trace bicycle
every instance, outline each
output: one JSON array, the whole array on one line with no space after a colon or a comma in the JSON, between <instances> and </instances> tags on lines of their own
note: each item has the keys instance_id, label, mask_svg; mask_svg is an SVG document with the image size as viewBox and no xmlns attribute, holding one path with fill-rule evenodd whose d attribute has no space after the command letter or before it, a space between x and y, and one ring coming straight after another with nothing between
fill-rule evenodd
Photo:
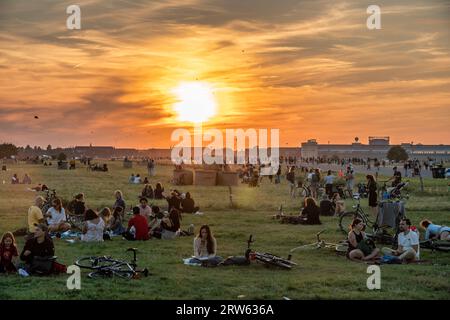
<instances>
[{"instance_id":1,"label":"bicycle","mask_svg":"<svg viewBox=\"0 0 450 320\"><path fill-rule=\"evenodd\" d=\"M291 261L291 255L289 255L287 259L282 258L278 256L268 253L263 253L255 251L250 248L251 243L255 242L252 240L252 236L251 234L247 242L248 245L245 253L245 257L248 262L255 260L264 264L268 266L274 266L289 270L291 270L293 265L297 265L295 262Z\"/></svg>"},{"instance_id":2,"label":"bicycle","mask_svg":"<svg viewBox=\"0 0 450 320\"><path fill-rule=\"evenodd\" d=\"M126 252L133 251L133 259L131 262L127 262L120 260L115 259L111 257L105 256L98 256L84 257L79 259L75 263L78 267L93 270L93 271L88 274L88 278L110 278L114 276L117 276L124 279L131 279L140 278L141 273L146 277L150 274L147 268L142 269L138 269L137 264L136 248L130 248L126 250Z\"/></svg>"},{"instance_id":3,"label":"bicycle","mask_svg":"<svg viewBox=\"0 0 450 320\"><path fill-rule=\"evenodd\" d=\"M450 252L450 241L443 240L429 239L430 240L421 241L420 244L420 248L423 249L429 249L433 251L431 252L437 251L446 252Z\"/></svg>"},{"instance_id":4,"label":"bicycle","mask_svg":"<svg viewBox=\"0 0 450 320\"><path fill-rule=\"evenodd\" d=\"M340 215L339 220L339 227L343 234L348 234L349 227L355 218L359 218L368 228L372 230L373 234L368 234L368 237L372 238L375 241L386 244L395 244L397 239L398 232L397 227L394 235L390 235L387 231L388 226L379 226L376 221L372 221L368 214L365 213L361 206L360 201L361 197L357 196L352 197L357 201L357 204L352 206L355 211L351 212L345 212Z\"/></svg>"},{"instance_id":5,"label":"bicycle","mask_svg":"<svg viewBox=\"0 0 450 320\"><path fill-rule=\"evenodd\" d=\"M297 250L312 249L323 249L321 248L330 249L334 249L337 253L341 253L345 254L347 252L348 248L348 244L347 240L342 240L338 243L330 243L323 241L325 240L320 239L320 235L327 230L325 229L316 234L317 242L299 246L290 250L290 252L293 252Z\"/></svg>"}]
</instances>

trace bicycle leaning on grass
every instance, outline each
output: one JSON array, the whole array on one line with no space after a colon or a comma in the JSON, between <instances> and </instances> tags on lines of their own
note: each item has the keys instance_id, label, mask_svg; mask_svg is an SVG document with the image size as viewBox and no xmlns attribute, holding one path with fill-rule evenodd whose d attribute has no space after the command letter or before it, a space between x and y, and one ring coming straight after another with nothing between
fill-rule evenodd
<instances>
[{"instance_id":1,"label":"bicycle leaning on grass","mask_svg":"<svg viewBox=\"0 0 450 320\"><path fill-rule=\"evenodd\" d=\"M245 256L248 261L256 261L264 264L268 266L274 266L289 270L292 269L292 266L297 265L295 262L291 261L291 256L289 255L287 259L282 258L278 256L268 253L263 253L255 251L251 249L251 243L253 243L252 235L251 234L247 242L248 246L246 251Z\"/></svg>"},{"instance_id":2,"label":"bicycle leaning on grass","mask_svg":"<svg viewBox=\"0 0 450 320\"><path fill-rule=\"evenodd\" d=\"M78 267L92 270L87 277L91 278L110 278L114 276L125 279L132 279L139 278L142 274L146 277L150 274L147 268L142 269L138 269L137 264L136 248L130 248L125 251L129 252L129 251L133 252L133 260L130 262L123 261L106 256L97 256L85 257L78 259L75 263Z\"/></svg>"},{"instance_id":3,"label":"bicycle leaning on grass","mask_svg":"<svg viewBox=\"0 0 450 320\"><path fill-rule=\"evenodd\" d=\"M326 242L322 239L320 239L320 235L326 231L326 229L324 229L316 234L317 242L312 243L299 246L290 250L290 252L293 252L299 250L321 249L323 248L328 249L333 249L338 253L344 254L347 252L348 248L348 241L346 240L342 240L338 243L332 243Z\"/></svg>"}]
</instances>

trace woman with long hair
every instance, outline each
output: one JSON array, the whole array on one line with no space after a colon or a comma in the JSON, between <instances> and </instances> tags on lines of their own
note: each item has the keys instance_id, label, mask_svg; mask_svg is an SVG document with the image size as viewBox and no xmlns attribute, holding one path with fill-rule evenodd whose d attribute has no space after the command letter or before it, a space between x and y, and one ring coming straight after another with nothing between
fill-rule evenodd
<instances>
[{"instance_id":1,"label":"woman with long hair","mask_svg":"<svg viewBox=\"0 0 450 320\"><path fill-rule=\"evenodd\" d=\"M379 256L380 250L377 248L370 245L370 241L367 241L365 231L364 233L365 226L364 222L360 218L355 218L352 223L350 227L351 230L348 234L348 240L349 248L348 246L347 256L350 260L357 261L366 261L375 259Z\"/></svg>"},{"instance_id":2,"label":"woman with long hair","mask_svg":"<svg viewBox=\"0 0 450 320\"><path fill-rule=\"evenodd\" d=\"M320 209L313 198L309 197L304 199L304 207L299 218L299 223L312 225L321 224L320 217L319 219L320 213Z\"/></svg>"},{"instance_id":3,"label":"woman with long hair","mask_svg":"<svg viewBox=\"0 0 450 320\"><path fill-rule=\"evenodd\" d=\"M192 259L191 258L191 263L206 263L210 265L216 265L222 261L221 257L216 256L217 250L217 242L211 231L210 227L208 225L204 225L200 228L198 236L194 240L194 255Z\"/></svg>"},{"instance_id":4,"label":"woman with long hair","mask_svg":"<svg viewBox=\"0 0 450 320\"><path fill-rule=\"evenodd\" d=\"M163 189L162 184L159 182L158 182L155 187L154 192L154 198L157 199L164 199L164 194L163 196L164 188Z\"/></svg>"},{"instance_id":5,"label":"woman with long hair","mask_svg":"<svg viewBox=\"0 0 450 320\"><path fill-rule=\"evenodd\" d=\"M57 198L52 202L52 207L50 207L45 215L47 219L48 225L48 232L64 232L70 230L70 226L67 222L65 210L63 207L61 199Z\"/></svg>"},{"instance_id":6,"label":"woman with long hair","mask_svg":"<svg viewBox=\"0 0 450 320\"><path fill-rule=\"evenodd\" d=\"M16 243L14 235L10 232L5 232L1 238L0 243L0 273L8 272L8 273L12 272L16 272L17 270L16 266L18 261L18 252Z\"/></svg>"}]
</instances>

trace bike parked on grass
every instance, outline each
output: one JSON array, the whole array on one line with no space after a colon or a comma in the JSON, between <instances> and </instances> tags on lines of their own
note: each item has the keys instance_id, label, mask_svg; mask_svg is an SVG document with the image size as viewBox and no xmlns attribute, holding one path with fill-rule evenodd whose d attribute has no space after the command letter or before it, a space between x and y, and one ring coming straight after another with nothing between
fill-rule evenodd
<instances>
[{"instance_id":1,"label":"bike parked on grass","mask_svg":"<svg viewBox=\"0 0 450 320\"><path fill-rule=\"evenodd\" d=\"M268 266L274 266L289 270L292 269L292 266L297 265L295 262L291 261L291 256L289 255L287 259L282 258L278 256L268 253L263 253L255 251L250 248L254 240L252 240L252 236L251 234L247 242L248 245L245 254L246 259L249 261L253 261L255 260Z\"/></svg>"},{"instance_id":2,"label":"bike parked on grass","mask_svg":"<svg viewBox=\"0 0 450 320\"><path fill-rule=\"evenodd\" d=\"M146 277L150 274L147 268L142 269L138 269L137 264L136 248L130 248L126 250L127 252L132 251L133 253L133 259L130 263L122 260L118 260L111 257L105 256L97 256L85 257L81 258L74 263L81 268L93 270L93 272L90 272L88 276L90 278L109 278L115 276L126 279L132 279L139 278L142 274Z\"/></svg>"},{"instance_id":3,"label":"bike parked on grass","mask_svg":"<svg viewBox=\"0 0 450 320\"><path fill-rule=\"evenodd\" d=\"M317 242L312 243L299 246L290 250L290 252L293 252L297 250L301 250L320 249L324 248L327 249L333 249L339 254L346 254L346 253L348 249L348 241L346 240L342 240L338 243L333 243L325 242L324 240L320 239L320 235L327 230L325 229L316 234Z\"/></svg>"}]
</instances>

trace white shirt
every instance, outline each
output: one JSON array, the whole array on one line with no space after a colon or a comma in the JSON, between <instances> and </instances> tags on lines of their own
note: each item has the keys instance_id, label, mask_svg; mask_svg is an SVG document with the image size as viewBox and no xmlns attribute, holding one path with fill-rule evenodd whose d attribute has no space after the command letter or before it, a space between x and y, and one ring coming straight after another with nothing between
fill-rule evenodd
<instances>
[{"instance_id":1,"label":"white shirt","mask_svg":"<svg viewBox=\"0 0 450 320\"><path fill-rule=\"evenodd\" d=\"M61 208L61 212L59 212L53 207L52 207L48 209L47 214L51 214L51 217L47 218L47 221L49 225L55 225L60 223L64 221L66 221L66 217L64 208Z\"/></svg>"},{"instance_id":2,"label":"white shirt","mask_svg":"<svg viewBox=\"0 0 450 320\"><path fill-rule=\"evenodd\" d=\"M87 227L87 232L81 236L81 240L84 241L103 241L103 236L105 225L104 221L100 218L98 223L96 224L90 221L86 221Z\"/></svg>"},{"instance_id":3,"label":"white shirt","mask_svg":"<svg viewBox=\"0 0 450 320\"><path fill-rule=\"evenodd\" d=\"M325 184L333 184L335 176L331 175L327 175L325 178Z\"/></svg>"},{"instance_id":4,"label":"white shirt","mask_svg":"<svg viewBox=\"0 0 450 320\"><path fill-rule=\"evenodd\" d=\"M141 182L141 177L135 177L134 180L135 185L136 184L140 184Z\"/></svg>"},{"instance_id":5,"label":"white shirt","mask_svg":"<svg viewBox=\"0 0 450 320\"><path fill-rule=\"evenodd\" d=\"M398 245L403 247L404 251L409 249L414 247L413 246L417 245L418 247L416 255L416 259L420 259L420 251L419 238L418 234L414 231L410 230L406 236L404 232L399 233L398 238Z\"/></svg>"}]
</instances>

